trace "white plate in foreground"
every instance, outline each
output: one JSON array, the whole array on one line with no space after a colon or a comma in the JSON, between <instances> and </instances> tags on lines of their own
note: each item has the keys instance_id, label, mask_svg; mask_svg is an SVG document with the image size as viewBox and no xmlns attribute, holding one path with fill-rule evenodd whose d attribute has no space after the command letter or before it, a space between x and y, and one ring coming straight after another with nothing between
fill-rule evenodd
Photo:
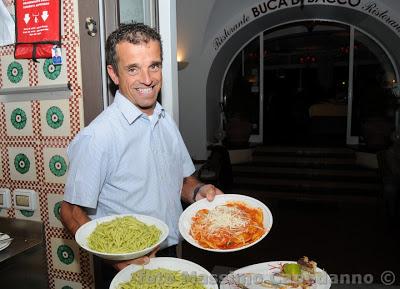
<instances>
[{"instance_id":1,"label":"white plate in foreground","mask_svg":"<svg viewBox=\"0 0 400 289\"><path fill-rule=\"evenodd\" d=\"M275 274L279 273L284 263L297 263L293 261L273 261L269 262L261 263L241 268L231 273L222 280L220 285L220 289L239 289L243 288L254 289L265 289L266 287L259 284L260 283L265 280L277 283L281 283L288 282L288 280L277 276ZM316 283L310 288L317 289L329 289L331 286L331 279L327 273L319 268L317 268L316 279ZM282 285L275 288L282 288L293 289L292 287ZM266 288L273 288L275 287L268 287Z\"/></svg>"},{"instance_id":2,"label":"white plate in foreground","mask_svg":"<svg viewBox=\"0 0 400 289\"><path fill-rule=\"evenodd\" d=\"M236 194L225 194L223 195L217 195L214 200L210 203L207 199L203 199L194 203L185 209L185 210L180 217L179 222L179 228L180 232L184 239L194 246L202 249L214 252L231 252L241 250L249 247L254 245L260 241L268 234L271 229L273 222L272 214L269 209L265 204L258 200L248 196ZM264 227L266 231L259 239L254 242L238 248L230 249L215 249L202 247L190 234L190 230L192 223L192 217L194 217L198 211L202 209L206 209L210 210L218 206L225 204L229 202L240 202L244 203L250 207L255 208L261 208L263 212L263 219Z\"/></svg>"},{"instance_id":3,"label":"white plate in foreground","mask_svg":"<svg viewBox=\"0 0 400 289\"><path fill-rule=\"evenodd\" d=\"M8 240L10 241L4 241L0 242L0 251L1 251L5 249L11 244L12 240ZM3 234L5 235L0 235L0 241L3 240L10 238L11 237L7 234Z\"/></svg>"},{"instance_id":4,"label":"white plate in foreground","mask_svg":"<svg viewBox=\"0 0 400 289\"><path fill-rule=\"evenodd\" d=\"M125 268L118 273L113 279L110 285L109 289L117 289L119 284L127 282L131 279L131 274L143 268L146 269L157 269L162 268L170 270L178 271L192 275L201 276L203 281L204 286L208 289L218 289L217 283L213 276L205 269L199 265L195 263L183 259L166 257L157 257L155 258L151 258L149 264L143 266L139 265L130 265Z\"/></svg>"},{"instance_id":5,"label":"white plate in foreground","mask_svg":"<svg viewBox=\"0 0 400 289\"><path fill-rule=\"evenodd\" d=\"M79 246L80 246L87 251L100 257L104 259L113 260L126 260L138 258L147 254L164 241L167 237L169 233L168 227L165 223L158 219L150 216L141 215L137 214L125 214L121 215L114 215L101 218L95 219L81 226L77 231L75 235L75 239ZM93 232L97 225L101 223L111 221L117 218L125 217L126 216L133 216L138 220L148 225L155 225L161 232L160 238L157 243L147 248L140 251L131 252L127 253L105 253L96 251L88 247L88 239L89 235Z\"/></svg>"}]
</instances>

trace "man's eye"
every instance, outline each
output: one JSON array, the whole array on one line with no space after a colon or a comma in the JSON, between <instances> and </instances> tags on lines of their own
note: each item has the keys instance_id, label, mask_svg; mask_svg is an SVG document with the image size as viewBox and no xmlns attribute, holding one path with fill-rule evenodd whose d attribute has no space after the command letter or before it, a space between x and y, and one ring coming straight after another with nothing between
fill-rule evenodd
<instances>
[{"instance_id":1,"label":"man's eye","mask_svg":"<svg viewBox=\"0 0 400 289\"><path fill-rule=\"evenodd\" d=\"M153 71L158 71L160 69L160 65L158 64L154 64L150 66L150 69Z\"/></svg>"},{"instance_id":2,"label":"man's eye","mask_svg":"<svg viewBox=\"0 0 400 289\"><path fill-rule=\"evenodd\" d=\"M137 68L131 67L133 68L128 68L128 73L131 74L135 74L137 72Z\"/></svg>"}]
</instances>

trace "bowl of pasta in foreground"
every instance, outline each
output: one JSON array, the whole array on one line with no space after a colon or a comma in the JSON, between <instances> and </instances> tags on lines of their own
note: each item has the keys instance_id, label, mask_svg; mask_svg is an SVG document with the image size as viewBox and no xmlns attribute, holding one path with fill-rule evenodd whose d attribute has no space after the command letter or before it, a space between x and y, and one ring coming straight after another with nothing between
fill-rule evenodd
<instances>
[{"instance_id":1,"label":"bowl of pasta in foreground","mask_svg":"<svg viewBox=\"0 0 400 289\"><path fill-rule=\"evenodd\" d=\"M75 239L79 246L85 250L104 259L113 260L127 260L141 257L149 253L164 241L167 237L169 233L168 226L162 221L154 217L136 214L125 214L121 215L114 215L95 219L81 226L76 232Z\"/></svg>"},{"instance_id":2,"label":"bowl of pasta in foreground","mask_svg":"<svg viewBox=\"0 0 400 289\"><path fill-rule=\"evenodd\" d=\"M248 196L236 194L226 194L222 195L217 195L211 203L206 198L198 201L187 207L180 217L179 222L179 230L184 239L194 246L206 250L214 252L231 252L244 249L254 245L262 240L270 232L273 222L272 213L265 204L258 200Z\"/></svg>"},{"instance_id":3,"label":"bowl of pasta in foreground","mask_svg":"<svg viewBox=\"0 0 400 289\"><path fill-rule=\"evenodd\" d=\"M204 268L197 264L183 259L167 257L158 257L154 258L151 258L149 263L145 265L129 265L119 272L113 279L110 285L109 289L134 288L185 288L218 289L217 283L213 276Z\"/></svg>"}]
</instances>

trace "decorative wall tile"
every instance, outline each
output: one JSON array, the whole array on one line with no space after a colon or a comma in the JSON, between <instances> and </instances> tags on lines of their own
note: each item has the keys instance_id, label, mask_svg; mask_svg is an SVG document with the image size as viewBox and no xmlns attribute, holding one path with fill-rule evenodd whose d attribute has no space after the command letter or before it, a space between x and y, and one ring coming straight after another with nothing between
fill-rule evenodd
<instances>
[{"instance_id":1,"label":"decorative wall tile","mask_svg":"<svg viewBox=\"0 0 400 289\"><path fill-rule=\"evenodd\" d=\"M52 167L56 174L52 173L50 167L50 162L53 156L62 156L67 164L65 149L71 139L83 126L83 111L80 43L79 37L78 0L63 0L62 5L62 48L63 64L55 67L49 60L39 59L38 64L30 60L14 60L14 45L0 47L0 88L14 88L69 83L71 87L71 94L68 100L35 101L22 104L14 103L0 103L0 187L9 187L16 188L42 190L39 200L40 206L31 217L27 211L21 212L12 208L10 210L0 209L0 217L34 219L40 219L44 222L46 235L46 252L48 265L49 289L94 289L93 267L91 255L79 249L68 233L62 227L61 222L57 219L58 205L63 197L63 183L66 177L57 175L62 173L62 164L58 158L53 158ZM14 0L3 0L9 10L14 8ZM16 108L22 109L25 115L18 110L14 114L14 126L11 120L11 115Z\"/></svg>"},{"instance_id":2,"label":"decorative wall tile","mask_svg":"<svg viewBox=\"0 0 400 289\"><path fill-rule=\"evenodd\" d=\"M55 278L54 281L55 285L55 289L82 289L82 284L81 284L77 282L69 281Z\"/></svg>"},{"instance_id":3,"label":"decorative wall tile","mask_svg":"<svg viewBox=\"0 0 400 289\"><path fill-rule=\"evenodd\" d=\"M52 183L57 183L64 184L66 181L68 165L68 160L66 152L66 148L44 148L43 151L44 166L45 178L45 182Z\"/></svg>"},{"instance_id":4,"label":"decorative wall tile","mask_svg":"<svg viewBox=\"0 0 400 289\"><path fill-rule=\"evenodd\" d=\"M60 270L78 273L80 273L80 269L79 250L78 246L75 241L66 239L52 238L51 243L52 259L54 268Z\"/></svg>"},{"instance_id":5,"label":"decorative wall tile","mask_svg":"<svg viewBox=\"0 0 400 289\"><path fill-rule=\"evenodd\" d=\"M79 108L80 116L80 127L83 128L84 126L84 112L83 99L81 96L79 99L79 106L80 110Z\"/></svg>"},{"instance_id":6,"label":"decorative wall tile","mask_svg":"<svg viewBox=\"0 0 400 289\"><path fill-rule=\"evenodd\" d=\"M37 197L36 202L36 208L34 211L22 210L15 210L15 218L18 219L23 219L35 221L41 221L41 220L40 199L38 190L37 192L36 190ZM13 198L13 194L12 192L12 196Z\"/></svg>"},{"instance_id":7,"label":"decorative wall tile","mask_svg":"<svg viewBox=\"0 0 400 289\"><path fill-rule=\"evenodd\" d=\"M74 17L73 21L74 28L74 32L78 37L79 35L79 21L78 4L78 0L74 0L73 5L73 13Z\"/></svg>"},{"instance_id":8,"label":"decorative wall tile","mask_svg":"<svg viewBox=\"0 0 400 289\"><path fill-rule=\"evenodd\" d=\"M67 70L66 72L67 62L66 55L64 49L62 49L62 59L63 63L60 65L54 65L51 58L47 59L42 59L38 68L38 86L46 85L59 84L67 84Z\"/></svg>"},{"instance_id":9,"label":"decorative wall tile","mask_svg":"<svg viewBox=\"0 0 400 289\"><path fill-rule=\"evenodd\" d=\"M29 87L29 79L28 62L27 60L19 59L18 60L14 59L13 55L3 55L0 60L2 67L3 73L1 74L3 87L1 88Z\"/></svg>"},{"instance_id":10,"label":"decorative wall tile","mask_svg":"<svg viewBox=\"0 0 400 289\"><path fill-rule=\"evenodd\" d=\"M63 195L57 194L47 194L47 200L48 212L49 222L50 226L54 227L63 228L63 226L60 220L60 213L61 203L63 199Z\"/></svg>"},{"instance_id":11,"label":"decorative wall tile","mask_svg":"<svg viewBox=\"0 0 400 289\"><path fill-rule=\"evenodd\" d=\"M35 221L41 221L40 210L40 209L38 206L35 211L21 210L15 210L15 218L18 219L23 219Z\"/></svg>"},{"instance_id":12,"label":"decorative wall tile","mask_svg":"<svg viewBox=\"0 0 400 289\"><path fill-rule=\"evenodd\" d=\"M80 69L76 69L76 76L79 87L82 87L82 71ZM81 62L81 58L80 47L76 47L75 49L76 53L76 66L79 66Z\"/></svg>"},{"instance_id":13,"label":"decorative wall tile","mask_svg":"<svg viewBox=\"0 0 400 289\"><path fill-rule=\"evenodd\" d=\"M3 169L2 156L0 152L0 180L4 179L3 173Z\"/></svg>"},{"instance_id":14,"label":"decorative wall tile","mask_svg":"<svg viewBox=\"0 0 400 289\"><path fill-rule=\"evenodd\" d=\"M8 136L33 136L32 111L31 102L11 102L4 104L5 108L6 127Z\"/></svg>"},{"instance_id":15,"label":"decorative wall tile","mask_svg":"<svg viewBox=\"0 0 400 289\"><path fill-rule=\"evenodd\" d=\"M39 60L39 62L35 62L32 60L31 59L28 63L29 75L29 85L32 86L37 86L38 84L38 66L40 65L42 60Z\"/></svg>"},{"instance_id":16,"label":"decorative wall tile","mask_svg":"<svg viewBox=\"0 0 400 289\"><path fill-rule=\"evenodd\" d=\"M70 136L70 122L69 99L60 99L62 100L57 100L41 101L40 104L41 126L43 136Z\"/></svg>"},{"instance_id":17,"label":"decorative wall tile","mask_svg":"<svg viewBox=\"0 0 400 289\"><path fill-rule=\"evenodd\" d=\"M37 181L36 174L36 167L34 153L34 149L31 147L9 147L8 149L10 169L10 176L12 180L29 181Z\"/></svg>"}]
</instances>

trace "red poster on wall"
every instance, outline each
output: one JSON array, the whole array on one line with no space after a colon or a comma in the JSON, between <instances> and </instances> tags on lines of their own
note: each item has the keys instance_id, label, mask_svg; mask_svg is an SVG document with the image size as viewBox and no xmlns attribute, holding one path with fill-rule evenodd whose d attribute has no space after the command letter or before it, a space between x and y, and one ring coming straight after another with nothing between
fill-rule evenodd
<instances>
[{"instance_id":1,"label":"red poster on wall","mask_svg":"<svg viewBox=\"0 0 400 289\"><path fill-rule=\"evenodd\" d=\"M52 58L52 47L55 45L61 46L61 29L60 0L15 0L16 35L15 58L22 58L35 60L39 58Z\"/></svg>"}]
</instances>

